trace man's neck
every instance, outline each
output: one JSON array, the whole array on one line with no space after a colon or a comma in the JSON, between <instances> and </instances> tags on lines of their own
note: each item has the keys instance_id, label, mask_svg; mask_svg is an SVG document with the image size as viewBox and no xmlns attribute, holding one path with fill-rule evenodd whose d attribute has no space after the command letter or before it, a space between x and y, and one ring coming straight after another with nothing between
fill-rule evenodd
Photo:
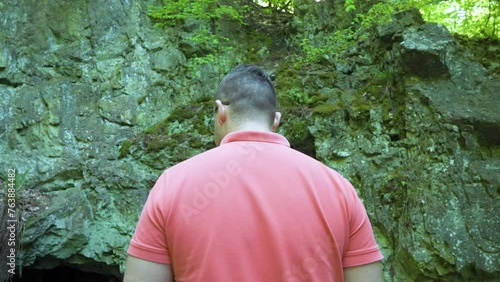
<instances>
[{"instance_id":1,"label":"man's neck","mask_svg":"<svg viewBox=\"0 0 500 282\"><path fill-rule=\"evenodd\" d=\"M230 132L239 131L263 131L272 132L271 128L268 126L261 123L255 122L246 122L231 127L231 128Z\"/></svg>"}]
</instances>

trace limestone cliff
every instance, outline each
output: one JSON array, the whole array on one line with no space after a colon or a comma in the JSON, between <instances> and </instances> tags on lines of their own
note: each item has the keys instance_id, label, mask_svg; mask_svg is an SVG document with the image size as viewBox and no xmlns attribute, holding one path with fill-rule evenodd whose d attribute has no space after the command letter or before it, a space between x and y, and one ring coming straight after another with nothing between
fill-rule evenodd
<instances>
[{"instance_id":1,"label":"limestone cliff","mask_svg":"<svg viewBox=\"0 0 500 282\"><path fill-rule=\"evenodd\" d=\"M240 32L242 47L254 45L229 52L218 64L207 65L193 73L187 66L190 54L181 41L187 31L181 27L155 28L146 13L151 1L0 0L0 182L5 189L7 181L7 169L15 167L18 207L23 227L19 235L22 246L18 256L24 269L47 269L70 264L73 268L119 277L126 256L126 249L148 191L163 169L214 146L208 127L212 104L211 95L219 81L232 66L243 61L263 65L273 75L281 100L284 119L280 132L288 137L294 147L335 168L355 184L366 206L385 257L384 274L387 281L494 281L500 275L500 81L498 76L498 45L485 45L486 51L469 50L465 41L456 40L443 26L424 22L413 11L396 16L393 22L374 28L371 38L343 54L345 61L327 61L296 70L287 57L291 51L267 31L250 29ZM303 9L295 17L312 17L322 9ZM259 46L250 34L266 32Z\"/></svg>"}]
</instances>

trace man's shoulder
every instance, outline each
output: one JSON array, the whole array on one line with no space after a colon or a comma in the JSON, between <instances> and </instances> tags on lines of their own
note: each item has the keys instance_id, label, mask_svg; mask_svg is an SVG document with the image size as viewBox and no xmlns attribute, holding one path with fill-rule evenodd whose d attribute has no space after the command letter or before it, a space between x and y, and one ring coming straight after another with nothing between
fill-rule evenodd
<instances>
[{"instance_id":1,"label":"man's shoulder","mask_svg":"<svg viewBox=\"0 0 500 282\"><path fill-rule=\"evenodd\" d=\"M220 152L220 147L213 148L193 156L178 163L168 168L166 168L164 172L176 172L187 169L194 169L199 166L203 166L208 165L212 162L216 160L221 151Z\"/></svg>"}]
</instances>

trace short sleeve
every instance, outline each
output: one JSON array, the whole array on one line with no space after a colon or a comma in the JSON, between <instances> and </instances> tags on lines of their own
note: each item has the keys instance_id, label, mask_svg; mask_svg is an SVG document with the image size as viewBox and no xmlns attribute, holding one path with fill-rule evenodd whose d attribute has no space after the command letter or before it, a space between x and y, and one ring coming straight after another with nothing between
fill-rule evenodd
<instances>
[{"instance_id":1,"label":"short sleeve","mask_svg":"<svg viewBox=\"0 0 500 282\"><path fill-rule=\"evenodd\" d=\"M383 256L380 251L375 239L371 225L366 210L354 189L352 191L352 201L349 209L349 237L346 251L343 260L343 267L352 267L371 263L382 260Z\"/></svg>"},{"instance_id":2,"label":"short sleeve","mask_svg":"<svg viewBox=\"0 0 500 282\"><path fill-rule=\"evenodd\" d=\"M150 193L144 207L127 251L129 255L142 259L155 262L169 264L171 263L165 233L165 224L169 209L166 196L165 198L166 181L166 177L165 173L160 176Z\"/></svg>"}]
</instances>

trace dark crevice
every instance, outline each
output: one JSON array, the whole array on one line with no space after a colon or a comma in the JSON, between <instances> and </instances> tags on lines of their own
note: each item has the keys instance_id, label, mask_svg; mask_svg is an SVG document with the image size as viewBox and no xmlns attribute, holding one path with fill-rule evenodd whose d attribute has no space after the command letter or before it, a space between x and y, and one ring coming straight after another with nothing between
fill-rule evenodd
<instances>
[{"instance_id":1,"label":"dark crevice","mask_svg":"<svg viewBox=\"0 0 500 282\"><path fill-rule=\"evenodd\" d=\"M392 142L400 141L401 139L400 135L398 134L392 134L388 135L390 136L391 143Z\"/></svg>"},{"instance_id":2,"label":"dark crevice","mask_svg":"<svg viewBox=\"0 0 500 282\"><path fill-rule=\"evenodd\" d=\"M35 269L25 268L22 272L22 276L17 276L11 281L18 282L85 282L116 282L120 281L121 277L116 277L112 275L107 275L91 272L85 272L75 268L67 266L61 266L51 269Z\"/></svg>"},{"instance_id":3,"label":"dark crevice","mask_svg":"<svg viewBox=\"0 0 500 282\"><path fill-rule=\"evenodd\" d=\"M5 78L0 78L0 84L6 85L12 87L16 88L17 87L23 84L19 83L12 82L9 80Z\"/></svg>"}]
</instances>

